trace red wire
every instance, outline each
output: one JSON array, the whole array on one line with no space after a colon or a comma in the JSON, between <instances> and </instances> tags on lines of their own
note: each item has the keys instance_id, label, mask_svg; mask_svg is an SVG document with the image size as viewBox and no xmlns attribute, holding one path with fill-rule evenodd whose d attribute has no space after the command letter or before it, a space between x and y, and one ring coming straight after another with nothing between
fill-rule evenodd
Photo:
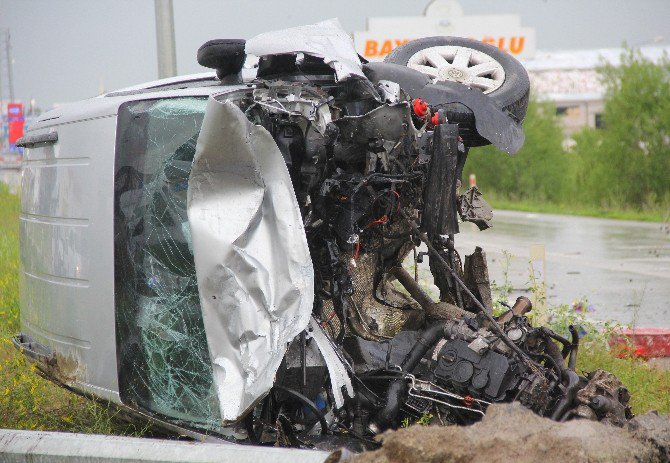
<instances>
[{"instance_id":1,"label":"red wire","mask_svg":"<svg viewBox=\"0 0 670 463\"><path fill-rule=\"evenodd\" d=\"M365 228L369 228L376 224L382 224L387 223L389 219L386 214L381 217L370 222ZM357 260L360 252L360 238L357 243L356 249L354 257L354 260ZM392 193L399 199L400 195L397 191L391 190ZM397 211L399 211L401 206L399 201L398 202Z\"/></svg>"},{"instance_id":2,"label":"red wire","mask_svg":"<svg viewBox=\"0 0 670 463\"><path fill-rule=\"evenodd\" d=\"M381 223L382 224L387 222L388 220L387 214L381 217L381 218L374 220L368 224L365 228L369 228L375 224L377 224Z\"/></svg>"},{"instance_id":3,"label":"red wire","mask_svg":"<svg viewBox=\"0 0 670 463\"><path fill-rule=\"evenodd\" d=\"M400 200L400 195L397 191L393 190L390 191L395 195L398 200L398 201L397 211L400 211L400 203L399 198Z\"/></svg>"},{"instance_id":4,"label":"red wire","mask_svg":"<svg viewBox=\"0 0 670 463\"><path fill-rule=\"evenodd\" d=\"M335 317L336 313L333 311L326 320L322 321L321 324L321 325L324 329L328 323Z\"/></svg>"}]
</instances>

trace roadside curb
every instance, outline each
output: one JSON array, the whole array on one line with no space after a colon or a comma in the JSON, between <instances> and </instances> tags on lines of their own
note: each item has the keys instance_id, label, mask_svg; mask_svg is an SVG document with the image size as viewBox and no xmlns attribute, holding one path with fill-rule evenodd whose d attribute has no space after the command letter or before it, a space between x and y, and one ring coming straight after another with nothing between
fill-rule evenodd
<instances>
[{"instance_id":1,"label":"roadside curb","mask_svg":"<svg viewBox=\"0 0 670 463\"><path fill-rule=\"evenodd\" d=\"M0 429L0 460L6 463L112 463L132 461L158 463L196 462L201 463L227 462L244 463L258 463L263 461L301 463L323 463L330 453L321 451L264 447L256 447L244 445L189 442L157 439L52 432Z\"/></svg>"}]
</instances>

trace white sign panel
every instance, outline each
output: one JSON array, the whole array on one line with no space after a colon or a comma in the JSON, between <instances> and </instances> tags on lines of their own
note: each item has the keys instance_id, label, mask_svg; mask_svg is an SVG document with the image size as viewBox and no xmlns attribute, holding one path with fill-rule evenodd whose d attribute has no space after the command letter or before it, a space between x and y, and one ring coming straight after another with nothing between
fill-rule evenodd
<instances>
[{"instance_id":1,"label":"white sign panel","mask_svg":"<svg viewBox=\"0 0 670 463\"><path fill-rule=\"evenodd\" d=\"M459 4L450 0L434 0L426 9L424 16L408 17L388 17L368 18L368 31L354 32L353 37L358 54L371 61L381 60L397 46L417 38L442 35L465 37L477 39L496 46L521 59L532 58L535 53L535 29L521 26L519 15L481 15L465 16Z\"/></svg>"}]
</instances>

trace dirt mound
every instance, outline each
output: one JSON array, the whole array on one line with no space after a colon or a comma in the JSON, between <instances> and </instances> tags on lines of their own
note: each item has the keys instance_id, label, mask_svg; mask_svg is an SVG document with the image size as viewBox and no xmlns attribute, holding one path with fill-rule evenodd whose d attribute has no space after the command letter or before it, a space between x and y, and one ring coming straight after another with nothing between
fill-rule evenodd
<instances>
[{"instance_id":1,"label":"dirt mound","mask_svg":"<svg viewBox=\"0 0 670 463\"><path fill-rule=\"evenodd\" d=\"M670 462L670 416L660 416L655 412L651 412L644 415L639 416L631 420L629 427L635 437L644 441L648 442L658 450L661 462Z\"/></svg>"},{"instance_id":2,"label":"dirt mound","mask_svg":"<svg viewBox=\"0 0 670 463\"><path fill-rule=\"evenodd\" d=\"M387 432L382 435L383 445L379 450L362 454L354 459L355 463L457 463L533 462L551 463L608 462L668 462L668 445L670 441L670 419L651 414L645 415L636 419L630 431L596 422L583 420L559 423L540 417L518 404L491 405L487 414L482 421L471 426L429 427L414 426L410 428Z\"/></svg>"}]
</instances>

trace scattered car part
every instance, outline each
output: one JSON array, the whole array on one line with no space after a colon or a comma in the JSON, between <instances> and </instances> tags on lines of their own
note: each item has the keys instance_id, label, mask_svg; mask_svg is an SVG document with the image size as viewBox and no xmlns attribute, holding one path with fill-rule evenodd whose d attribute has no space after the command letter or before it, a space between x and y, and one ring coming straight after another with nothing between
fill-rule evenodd
<instances>
[{"instance_id":1,"label":"scattered car part","mask_svg":"<svg viewBox=\"0 0 670 463\"><path fill-rule=\"evenodd\" d=\"M462 220L474 223L478 226L479 230L484 230L490 228L493 217L492 209L488 203L484 200L482 195L476 186L473 186L460 196L459 201L459 213Z\"/></svg>"}]
</instances>

